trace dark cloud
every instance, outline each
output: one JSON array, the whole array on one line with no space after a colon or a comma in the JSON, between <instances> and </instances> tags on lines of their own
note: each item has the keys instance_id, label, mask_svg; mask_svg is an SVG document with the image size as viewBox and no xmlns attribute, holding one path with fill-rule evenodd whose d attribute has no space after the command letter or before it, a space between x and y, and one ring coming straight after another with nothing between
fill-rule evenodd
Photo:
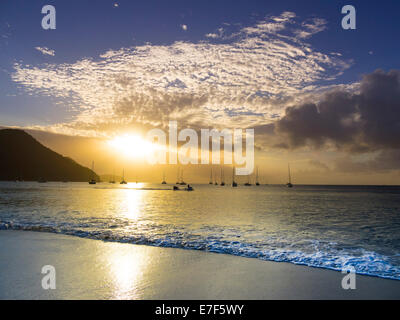
<instances>
[{"instance_id":1,"label":"dark cloud","mask_svg":"<svg viewBox=\"0 0 400 320\"><path fill-rule=\"evenodd\" d=\"M336 171L347 172L351 173L358 172L360 173L365 172L387 172L400 169L400 150L386 150L380 151L378 153L367 160L354 160L349 157L342 157L336 160L334 166Z\"/></svg>"},{"instance_id":2,"label":"dark cloud","mask_svg":"<svg viewBox=\"0 0 400 320\"><path fill-rule=\"evenodd\" d=\"M351 93L339 90L334 90L328 93L318 102L311 102L287 108L284 116L275 123L275 133L284 140L276 144L293 149L306 146L320 148L328 144L333 145L338 149L353 152L371 152L379 150L400 148L400 70L394 70L386 73L380 69L370 74L364 76L360 85L360 91L356 93Z\"/></svg>"}]
</instances>

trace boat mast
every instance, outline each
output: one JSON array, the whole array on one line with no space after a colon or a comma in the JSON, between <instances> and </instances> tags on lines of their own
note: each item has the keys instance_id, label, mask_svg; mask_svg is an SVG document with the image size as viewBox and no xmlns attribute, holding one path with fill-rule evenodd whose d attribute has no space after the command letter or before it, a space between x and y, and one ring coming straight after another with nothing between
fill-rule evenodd
<instances>
[{"instance_id":1,"label":"boat mast","mask_svg":"<svg viewBox=\"0 0 400 320\"><path fill-rule=\"evenodd\" d=\"M94 161L92 161L92 170L91 175L91 179L92 181L94 177L93 172L94 174Z\"/></svg>"}]
</instances>

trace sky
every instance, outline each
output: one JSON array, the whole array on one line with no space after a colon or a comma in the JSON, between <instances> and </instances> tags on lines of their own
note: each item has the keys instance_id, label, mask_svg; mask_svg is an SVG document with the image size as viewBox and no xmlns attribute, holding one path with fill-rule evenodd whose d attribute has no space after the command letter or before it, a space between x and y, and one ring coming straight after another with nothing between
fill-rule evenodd
<instances>
[{"instance_id":1,"label":"sky","mask_svg":"<svg viewBox=\"0 0 400 320\"><path fill-rule=\"evenodd\" d=\"M400 63L398 58L400 22L398 18L400 2L393 1L202 1L4 1L0 2L0 126L22 128L31 131L39 140L55 150L88 166L95 157L99 173L109 173L118 161L105 142L131 131L142 133L154 127L166 128L169 120L177 120L180 128L255 128L256 161L265 179L272 183L286 182L286 163L291 162L295 182L323 184L399 184L400 144L396 141L400 130ZM45 30L41 27L42 7L49 4L56 8L56 30ZM343 5L352 4L356 10L356 30L344 30L341 25ZM201 179L203 174L190 169L194 179ZM148 169L155 180L160 172Z\"/></svg>"}]
</instances>

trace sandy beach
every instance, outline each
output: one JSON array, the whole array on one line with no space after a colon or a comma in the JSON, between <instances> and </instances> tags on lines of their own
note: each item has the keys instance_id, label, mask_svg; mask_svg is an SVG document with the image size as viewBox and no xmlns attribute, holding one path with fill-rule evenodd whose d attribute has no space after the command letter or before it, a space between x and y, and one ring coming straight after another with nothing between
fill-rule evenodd
<instances>
[{"instance_id":1,"label":"sandy beach","mask_svg":"<svg viewBox=\"0 0 400 320\"><path fill-rule=\"evenodd\" d=\"M254 259L198 251L107 242L51 233L19 231L0 231L0 299L400 299L400 281L357 275L357 290L342 290L341 281L343 275L339 272L284 263L271 262ZM44 265L53 265L56 270L56 290L43 290L41 286L42 277L41 270Z\"/></svg>"}]
</instances>

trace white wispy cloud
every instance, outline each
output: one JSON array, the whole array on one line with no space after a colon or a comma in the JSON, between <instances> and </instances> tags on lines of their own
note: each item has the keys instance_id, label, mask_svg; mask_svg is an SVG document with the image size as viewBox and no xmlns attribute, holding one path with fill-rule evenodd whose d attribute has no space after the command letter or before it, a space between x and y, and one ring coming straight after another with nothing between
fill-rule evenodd
<instances>
[{"instance_id":1,"label":"white wispy cloud","mask_svg":"<svg viewBox=\"0 0 400 320\"><path fill-rule=\"evenodd\" d=\"M42 53L44 55L56 56L55 55L55 51L50 49L46 47L35 47L35 49Z\"/></svg>"},{"instance_id":2,"label":"white wispy cloud","mask_svg":"<svg viewBox=\"0 0 400 320\"><path fill-rule=\"evenodd\" d=\"M218 34L224 33L224 40L217 43L218 37L210 36L212 43L206 40L198 42L177 41L168 45L147 44L130 48L108 51L96 58L83 59L71 64L48 64L41 66L15 64L12 78L27 91L65 99L71 102L78 114L72 122L58 124L57 130L87 134L105 133L135 125L163 125L171 118L179 120L183 125L200 126L253 126L268 123L281 114L287 104L313 91L321 89L321 81L334 79L350 66L336 54L319 52L303 40L307 36L299 36L299 31L314 32L323 28L321 22L304 22L297 22L295 13L285 12L279 16L266 18L253 26L246 26L228 35L222 28Z\"/></svg>"},{"instance_id":3,"label":"white wispy cloud","mask_svg":"<svg viewBox=\"0 0 400 320\"><path fill-rule=\"evenodd\" d=\"M205 35L208 38L214 38L212 39L222 38L224 34L224 30L221 26L221 28L218 28L217 32L213 33L209 33Z\"/></svg>"},{"instance_id":4,"label":"white wispy cloud","mask_svg":"<svg viewBox=\"0 0 400 320\"><path fill-rule=\"evenodd\" d=\"M326 29L327 21L324 19L316 18L314 18L302 23L303 28L295 31L295 33L299 38L303 38L304 39L310 37L315 34L323 31Z\"/></svg>"}]
</instances>

